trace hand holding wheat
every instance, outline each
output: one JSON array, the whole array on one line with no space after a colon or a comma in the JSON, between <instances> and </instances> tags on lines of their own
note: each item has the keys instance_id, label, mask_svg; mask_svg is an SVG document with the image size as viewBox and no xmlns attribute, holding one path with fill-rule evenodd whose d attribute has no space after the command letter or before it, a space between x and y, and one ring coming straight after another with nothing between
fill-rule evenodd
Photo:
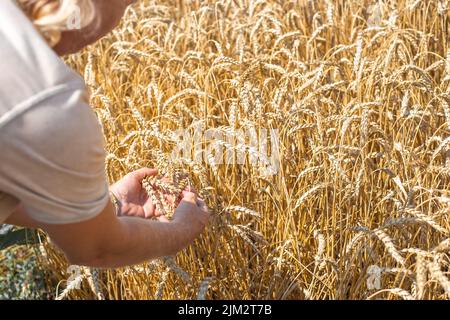
<instances>
[{"instance_id":1,"label":"hand holding wheat","mask_svg":"<svg viewBox=\"0 0 450 320\"><path fill-rule=\"evenodd\" d=\"M117 197L119 210L118 215L127 216L133 216L145 218L156 218L160 220L172 219L176 209L182 200L186 196L186 192L195 194L195 189L192 188L188 175L176 171L170 174L159 174L156 169L143 168L128 174L123 178L114 184L110 189L114 196Z\"/></svg>"},{"instance_id":2,"label":"hand holding wheat","mask_svg":"<svg viewBox=\"0 0 450 320\"><path fill-rule=\"evenodd\" d=\"M178 206L174 212L173 219L172 217L174 223L177 223L184 228L188 233L192 235L192 239L195 239L203 230L208 223L210 214L206 204L201 198L197 197L195 193L187 191L182 191L182 198Z\"/></svg>"},{"instance_id":3,"label":"hand holding wheat","mask_svg":"<svg viewBox=\"0 0 450 320\"><path fill-rule=\"evenodd\" d=\"M175 210L183 197L183 191L192 191L188 175L177 172L170 174L154 176L148 176L142 180L142 185L155 208L156 215L158 216L162 215L169 219L173 217Z\"/></svg>"},{"instance_id":4,"label":"hand holding wheat","mask_svg":"<svg viewBox=\"0 0 450 320\"><path fill-rule=\"evenodd\" d=\"M143 168L128 174L109 188L110 190L118 200L119 204L119 210L118 215L125 216L132 216L146 218L158 218L166 213L158 208L161 206L148 193L148 188L146 189L143 185L148 185L142 181L149 181L150 179L159 185L165 185L165 183L157 180L158 170L155 169ZM162 196L164 203L173 206L175 206L178 200L173 197L171 193L165 193L166 189L157 194Z\"/></svg>"}]
</instances>

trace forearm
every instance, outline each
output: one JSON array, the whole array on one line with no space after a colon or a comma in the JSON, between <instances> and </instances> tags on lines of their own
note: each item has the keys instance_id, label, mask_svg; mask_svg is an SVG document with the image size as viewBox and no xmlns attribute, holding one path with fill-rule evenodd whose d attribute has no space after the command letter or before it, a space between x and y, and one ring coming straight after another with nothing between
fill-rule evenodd
<instances>
[{"instance_id":1,"label":"forearm","mask_svg":"<svg viewBox=\"0 0 450 320\"><path fill-rule=\"evenodd\" d=\"M31 228L39 228L48 232L54 243L65 253L71 264L84 265L101 268L113 268L136 264L152 259L164 256L172 255L186 247L195 237L188 227L178 222L162 222L132 217L116 217L112 204L108 204L103 211L94 219L85 223L65 225L52 225L40 223L29 216L21 204L15 211L4 223ZM76 237L68 236L77 233Z\"/></svg>"},{"instance_id":2,"label":"forearm","mask_svg":"<svg viewBox=\"0 0 450 320\"><path fill-rule=\"evenodd\" d=\"M113 268L136 264L159 257L172 255L189 245L203 230L207 222L207 211L198 207L194 193L184 197L178 206L173 222L164 222L135 217L124 216L118 217L115 212L113 205L109 202L99 214L91 219L81 222L65 224L47 224L36 221L27 214L23 207L19 207L7 221L8 223L33 228L39 228L47 232L51 239L53 244L57 245L65 254L71 264L82 265L103 268Z\"/></svg>"},{"instance_id":3,"label":"forearm","mask_svg":"<svg viewBox=\"0 0 450 320\"><path fill-rule=\"evenodd\" d=\"M110 242L108 246L104 248L98 258L86 262L89 266L101 268L114 268L137 264L152 259L164 256L172 255L181 250L194 240L195 236L191 234L188 228L176 222L167 223L142 219L140 218L122 217L117 219L119 220L119 228L116 235L114 235L114 240Z\"/></svg>"},{"instance_id":4,"label":"forearm","mask_svg":"<svg viewBox=\"0 0 450 320\"><path fill-rule=\"evenodd\" d=\"M37 229L42 227L42 223L39 222L30 217L26 212L22 204L20 204L12 214L6 219L5 223L17 226L34 229Z\"/></svg>"}]
</instances>

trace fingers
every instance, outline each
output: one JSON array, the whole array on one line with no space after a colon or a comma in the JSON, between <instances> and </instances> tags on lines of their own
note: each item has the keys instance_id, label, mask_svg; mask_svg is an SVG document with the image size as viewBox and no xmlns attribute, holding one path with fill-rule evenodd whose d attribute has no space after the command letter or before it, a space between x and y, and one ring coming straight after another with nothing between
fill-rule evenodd
<instances>
[{"instance_id":1,"label":"fingers","mask_svg":"<svg viewBox=\"0 0 450 320\"><path fill-rule=\"evenodd\" d=\"M195 193L187 191L183 191L182 193L183 199L182 197L182 201L185 201L195 205L197 205L197 195Z\"/></svg>"},{"instance_id":2,"label":"fingers","mask_svg":"<svg viewBox=\"0 0 450 320\"><path fill-rule=\"evenodd\" d=\"M182 201L190 202L188 203L194 204L199 208L205 213L209 214L209 210L204 200L203 199L198 197L195 193L186 191L184 191L183 190L182 195L183 196Z\"/></svg>"},{"instance_id":3,"label":"fingers","mask_svg":"<svg viewBox=\"0 0 450 320\"><path fill-rule=\"evenodd\" d=\"M158 221L162 222L169 223L170 221L167 217L163 216L160 216L156 218Z\"/></svg>"},{"instance_id":4,"label":"fingers","mask_svg":"<svg viewBox=\"0 0 450 320\"><path fill-rule=\"evenodd\" d=\"M141 168L141 169L135 171L131 173L131 175L140 181L144 179L145 177L150 176L154 176L158 174L158 170L156 169L145 168Z\"/></svg>"},{"instance_id":5,"label":"fingers","mask_svg":"<svg viewBox=\"0 0 450 320\"><path fill-rule=\"evenodd\" d=\"M209 210L205 202L200 198L198 198L197 201L197 206L204 212L208 214L209 214Z\"/></svg>"},{"instance_id":6,"label":"fingers","mask_svg":"<svg viewBox=\"0 0 450 320\"><path fill-rule=\"evenodd\" d=\"M195 189L196 188L190 185L189 185L183 190L186 191L191 192L197 194L198 194L197 190Z\"/></svg>"},{"instance_id":7,"label":"fingers","mask_svg":"<svg viewBox=\"0 0 450 320\"><path fill-rule=\"evenodd\" d=\"M144 210L145 218L149 219L156 215L156 206L150 202L151 203L146 203L143 208Z\"/></svg>"},{"instance_id":8,"label":"fingers","mask_svg":"<svg viewBox=\"0 0 450 320\"><path fill-rule=\"evenodd\" d=\"M202 217L201 218L202 223L206 226L207 225L209 221L210 213L208 208L206 204L203 200L199 199L197 201L198 208L200 209L199 212Z\"/></svg>"},{"instance_id":9,"label":"fingers","mask_svg":"<svg viewBox=\"0 0 450 320\"><path fill-rule=\"evenodd\" d=\"M164 194L164 198L170 205L174 206L176 204L176 200L177 200L174 196L170 195Z\"/></svg>"}]
</instances>

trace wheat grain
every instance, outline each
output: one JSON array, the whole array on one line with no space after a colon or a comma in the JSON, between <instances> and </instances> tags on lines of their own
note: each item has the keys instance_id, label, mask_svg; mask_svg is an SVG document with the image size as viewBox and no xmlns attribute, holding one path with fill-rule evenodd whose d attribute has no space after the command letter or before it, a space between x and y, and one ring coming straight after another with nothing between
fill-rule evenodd
<instances>
[{"instance_id":1,"label":"wheat grain","mask_svg":"<svg viewBox=\"0 0 450 320\"><path fill-rule=\"evenodd\" d=\"M296 202L293 210L295 210L299 208L303 203L303 202L311 196L318 191L322 189L327 188L328 184L327 183L324 183L316 185L307 191L302 194L302 195Z\"/></svg>"},{"instance_id":2,"label":"wheat grain","mask_svg":"<svg viewBox=\"0 0 450 320\"><path fill-rule=\"evenodd\" d=\"M105 300L105 298L101 290L99 275L99 270L94 268L85 268L86 276L89 284L93 293L94 293L98 300Z\"/></svg>"},{"instance_id":3,"label":"wheat grain","mask_svg":"<svg viewBox=\"0 0 450 320\"><path fill-rule=\"evenodd\" d=\"M414 300L414 297L407 291L403 289L399 288L395 288L391 289L385 289L378 291L370 296L368 299L369 300L373 298L375 296L381 293L388 292L395 295L400 297L404 300Z\"/></svg>"},{"instance_id":4,"label":"wheat grain","mask_svg":"<svg viewBox=\"0 0 450 320\"><path fill-rule=\"evenodd\" d=\"M353 71L356 75L358 72L362 56L363 37L363 33L361 32L360 32L357 37L356 47L356 51L354 59L353 67Z\"/></svg>"},{"instance_id":5,"label":"wheat grain","mask_svg":"<svg viewBox=\"0 0 450 320\"><path fill-rule=\"evenodd\" d=\"M416 275L417 289L417 293L416 295L417 299L423 299L425 287L427 279L427 264L423 255L419 253L417 256L416 263Z\"/></svg>"},{"instance_id":6,"label":"wheat grain","mask_svg":"<svg viewBox=\"0 0 450 320\"><path fill-rule=\"evenodd\" d=\"M315 237L318 243L317 250L317 252L314 258L315 262L315 264L319 269L320 270L324 268L325 264L324 255L326 247L325 238L320 232L316 231L314 233L314 237Z\"/></svg>"},{"instance_id":7,"label":"wheat grain","mask_svg":"<svg viewBox=\"0 0 450 320\"><path fill-rule=\"evenodd\" d=\"M162 259L164 263L169 269L175 273L186 283L190 283L193 281L192 280L188 273L178 265L175 261L173 257L165 257Z\"/></svg>"},{"instance_id":8,"label":"wheat grain","mask_svg":"<svg viewBox=\"0 0 450 320\"><path fill-rule=\"evenodd\" d=\"M403 117L405 117L409 116L410 112L409 107L409 91L406 91L406 92L402 100L401 105L401 111L400 111Z\"/></svg>"},{"instance_id":9,"label":"wheat grain","mask_svg":"<svg viewBox=\"0 0 450 320\"><path fill-rule=\"evenodd\" d=\"M241 214L254 217L258 219L262 218L261 217L260 213L257 212L253 210L244 207L233 205L235 206L229 206L224 209L227 212L238 212L238 216L236 217L240 218L241 216Z\"/></svg>"},{"instance_id":10,"label":"wheat grain","mask_svg":"<svg viewBox=\"0 0 450 320\"><path fill-rule=\"evenodd\" d=\"M72 281L68 283L65 289L54 299L57 300L62 300L68 297L71 292L75 290L79 289L83 281L86 277L87 276L83 273L80 273L79 275L75 277Z\"/></svg>"},{"instance_id":11,"label":"wheat grain","mask_svg":"<svg viewBox=\"0 0 450 320\"><path fill-rule=\"evenodd\" d=\"M170 273L170 269L168 266L162 273L159 281L156 288L155 297L156 300L162 300L164 287L165 287L168 277Z\"/></svg>"},{"instance_id":12,"label":"wheat grain","mask_svg":"<svg viewBox=\"0 0 450 320\"><path fill-rule=\"evenodd\" d=\"M412 215L416 217L421 221L427 224L434 229L439 232L445 235L449 235L449 230L441 226L435 221L434 222L433 218L423 213L416 209L412 208L407 208L406 207L405 212Z\"/></svg>"},{"instance_id":13,"label":"wheat grain","mask_svg":"<svg viewBox=\"0 0 450 320\"><path fill-rule=\"evenodd\" d=\"M197 300L205 300L208 289L211 283L214 279L214 277L205 277L201 282L199 286L199 288L197 296Z\"/></svg>"},{"instance_id":14,"label":"wheat grain","mask_svg":"<svg viewBox=\"0 0 450 320\"><path fill-rule=\"evenodd\" d=\"M428 264L428 268L432 277L437 280L442 287L445 291L448 296L450 297L450 281L447 276L443 273L439 264L437 260L437 256L436 255L433 257L433 261L429 262Z\"/></svg>"},{"instance_id":15,"label":"wheat grain","mask_svg":"<svg viewBox=\"0 0 450 320\"><path fill-rule=\"evenodd\" d=\"M405 260L398 251L393 242L393 239L386 233L382 230L381 229L377 229L373 231L377 238L382 241L385 246L387 250L394 259L395 261L401 265L405 265Z\"/></svg>"}]
</instances>

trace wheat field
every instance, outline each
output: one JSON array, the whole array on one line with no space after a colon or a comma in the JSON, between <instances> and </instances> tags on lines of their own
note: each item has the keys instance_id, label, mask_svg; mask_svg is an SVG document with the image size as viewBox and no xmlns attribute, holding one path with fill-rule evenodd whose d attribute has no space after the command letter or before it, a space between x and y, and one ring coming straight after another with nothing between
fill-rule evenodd
<instances>
[{"instance_id":1,"label":"wheat field","mask_svg":"<svg viewBox=\"0 0 450 320\"><path fill-rule=\"evenodd\" d=\"M204 234L176 257L168 257L132 267L114 270L81 269L75 277L71 277L66 260L49 243L43 243L40 260L56 282L55 295L62 299L450 299L450 42L450 1L428 0L381 0L377 1L333 0L204 0L144 0L129 8L120 27L98 43L67 59L67 63L83 75L90 90L91 104L102 125L108 154L105 165L111 183L141 166L156 167L163 171L180 170L190 175L193 184L209 205L212 213L211 223ZM190 141L203 149L212 144L228 150L242 150L246 157L241 163L231 164L218 163L215 158L169 157L181 138L175 133L193 134L197 128L218 130L235 138L231 143L223 140L210 141L204 136ZM263 152L235 134L241 129L254 130L261 141L263 130L275 130L278 145L267 150L277 154L279 162L275 173L267 174L264 161L250 161Z\"/></svg>"}]
</instances>

